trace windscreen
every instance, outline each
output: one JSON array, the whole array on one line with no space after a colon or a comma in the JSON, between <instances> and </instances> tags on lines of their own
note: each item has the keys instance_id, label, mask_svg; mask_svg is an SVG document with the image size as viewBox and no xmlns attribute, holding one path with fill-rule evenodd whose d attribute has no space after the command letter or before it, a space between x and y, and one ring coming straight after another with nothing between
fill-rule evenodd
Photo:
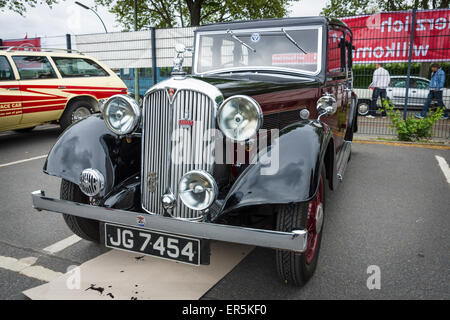
<instances>
[{"instance_id":1,"label":"windscreen","mask_svg":"<svg viewBox=\"0 0 450 320\"><path fill-rule=\"evenodd\" d=\"M297 72L308 74L317 74L320 70L322 28L318 26L309 26L307 27L298 27L243 30L228 30L209 32L199 32L197 37L195 53L196 55L194 72L198 74L223 72L243 70L282 70L290 72Z\"/></svg>"}]
</instances>

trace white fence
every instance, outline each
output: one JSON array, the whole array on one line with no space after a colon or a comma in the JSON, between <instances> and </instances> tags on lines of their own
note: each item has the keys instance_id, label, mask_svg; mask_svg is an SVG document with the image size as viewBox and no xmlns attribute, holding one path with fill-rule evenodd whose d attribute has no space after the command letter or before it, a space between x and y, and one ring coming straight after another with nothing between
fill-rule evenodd
<instances>
[{"instance_id":1,"label":"white fence","mask_svg":"<svg viewBox=\"0 0 450 320\"><path fill-rule=\"evenodd\" d=\"M148 68L152 67L152 42L150 29L142 31L78 35L74 36L75 41L73 47L87 55L95 57L107 65L111 68ZM157 67L172 67L175 53L174 48L177 43L181 43L187 46L193 46L194 28L174 28L170 29L155 29L156 41L156 63ZM187 54L184 65L191 66L192 62L191 57Z\"/></svg>"}]
</instances>

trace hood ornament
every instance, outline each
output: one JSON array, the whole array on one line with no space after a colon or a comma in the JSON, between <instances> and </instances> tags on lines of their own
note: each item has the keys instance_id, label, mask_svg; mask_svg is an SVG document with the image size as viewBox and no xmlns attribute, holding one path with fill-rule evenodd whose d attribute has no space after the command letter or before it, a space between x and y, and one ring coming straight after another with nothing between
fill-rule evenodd
<instances>
[{"instance_id":1,"label":"hood ornament","mask_svg":"<svg viewBox=\"0 0 450 320\"><path fill-rule=\"evenodd\" d=\"M174 60L174 64L173 68L172 75L177 76L184 78L186 74L183 70L184 57L184 53L187 52L193 52L193 49L185 46L186 45L181 44L177 44L175 47L176 54Z\"/></svg>"}]
</instances>

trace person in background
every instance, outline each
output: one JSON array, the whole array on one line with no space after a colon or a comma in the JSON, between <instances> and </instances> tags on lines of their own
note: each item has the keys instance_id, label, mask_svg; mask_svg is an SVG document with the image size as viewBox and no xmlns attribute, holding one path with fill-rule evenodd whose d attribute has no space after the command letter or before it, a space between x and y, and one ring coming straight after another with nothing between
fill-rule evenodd
<instances>
[{"instance_id":1,"label":"person in background","mask_svg":"<svg viewBox=\"0 0 450 320\"><path fill-rule=\"evenodd\" d=\"M390 82L390 76L388 70L384 69L382 63L376 63L376 69L373 74L373 80L369 87L373 87L372 99L369 111L367 118L373 118L376 116L377 104L378 97L380 97L382 102L382 116L386 116L386 112L383 105L383 100L387 98L387 94L386 89Z\"/></svg>"},{"instance_id":2,"label":"person in background","mask_svg":"<svg viewBox=\"0 0 450 320\"><path fill-rule=\"evenodd\" d=\"M427 99L420 114L416 114L415 117L421 119L425 117L427 113L432 100L436 99L439 107L444 107L444 114L442 119L448 119L448 110L444 104L443 99L443 93L442 89L444 85L445 81L445 74L443 70L438 66L440 65L434 62L431 66L432 71L429 89L430 89Z\"/></svg>"}]
</instances>

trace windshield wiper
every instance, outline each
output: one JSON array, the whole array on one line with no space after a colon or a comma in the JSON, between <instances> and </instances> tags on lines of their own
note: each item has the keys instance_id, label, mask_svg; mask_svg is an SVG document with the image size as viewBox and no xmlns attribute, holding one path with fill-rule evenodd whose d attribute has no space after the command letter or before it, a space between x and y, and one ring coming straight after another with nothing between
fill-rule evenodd
<instances>
[{"instance_id":1,"label":"windshield wiper","mask_svg":"<svg viewBox=\"0 0 450 320\"><path fill-rule=\"evenodd\" d=\"M255 53L256 53L256 50L249 45L244 42L237 37L233 32L232 30L228 29L227 32L228 35L229 33L231 37L237 41L242 45L246 47Z\"/></svg>"},{"instance_id":2,"label":"windshield wiper","mask_svg":"<svg viewBox=\"0 0 450 320\"><path fill-rule=\"evenodd\" d=\"M300 46L284 29L285 28L281 28L281 30L288 39L291 42L300 50L305 54L307 54L307 52L302 48Z\"/></svg>"}]
</instances>

